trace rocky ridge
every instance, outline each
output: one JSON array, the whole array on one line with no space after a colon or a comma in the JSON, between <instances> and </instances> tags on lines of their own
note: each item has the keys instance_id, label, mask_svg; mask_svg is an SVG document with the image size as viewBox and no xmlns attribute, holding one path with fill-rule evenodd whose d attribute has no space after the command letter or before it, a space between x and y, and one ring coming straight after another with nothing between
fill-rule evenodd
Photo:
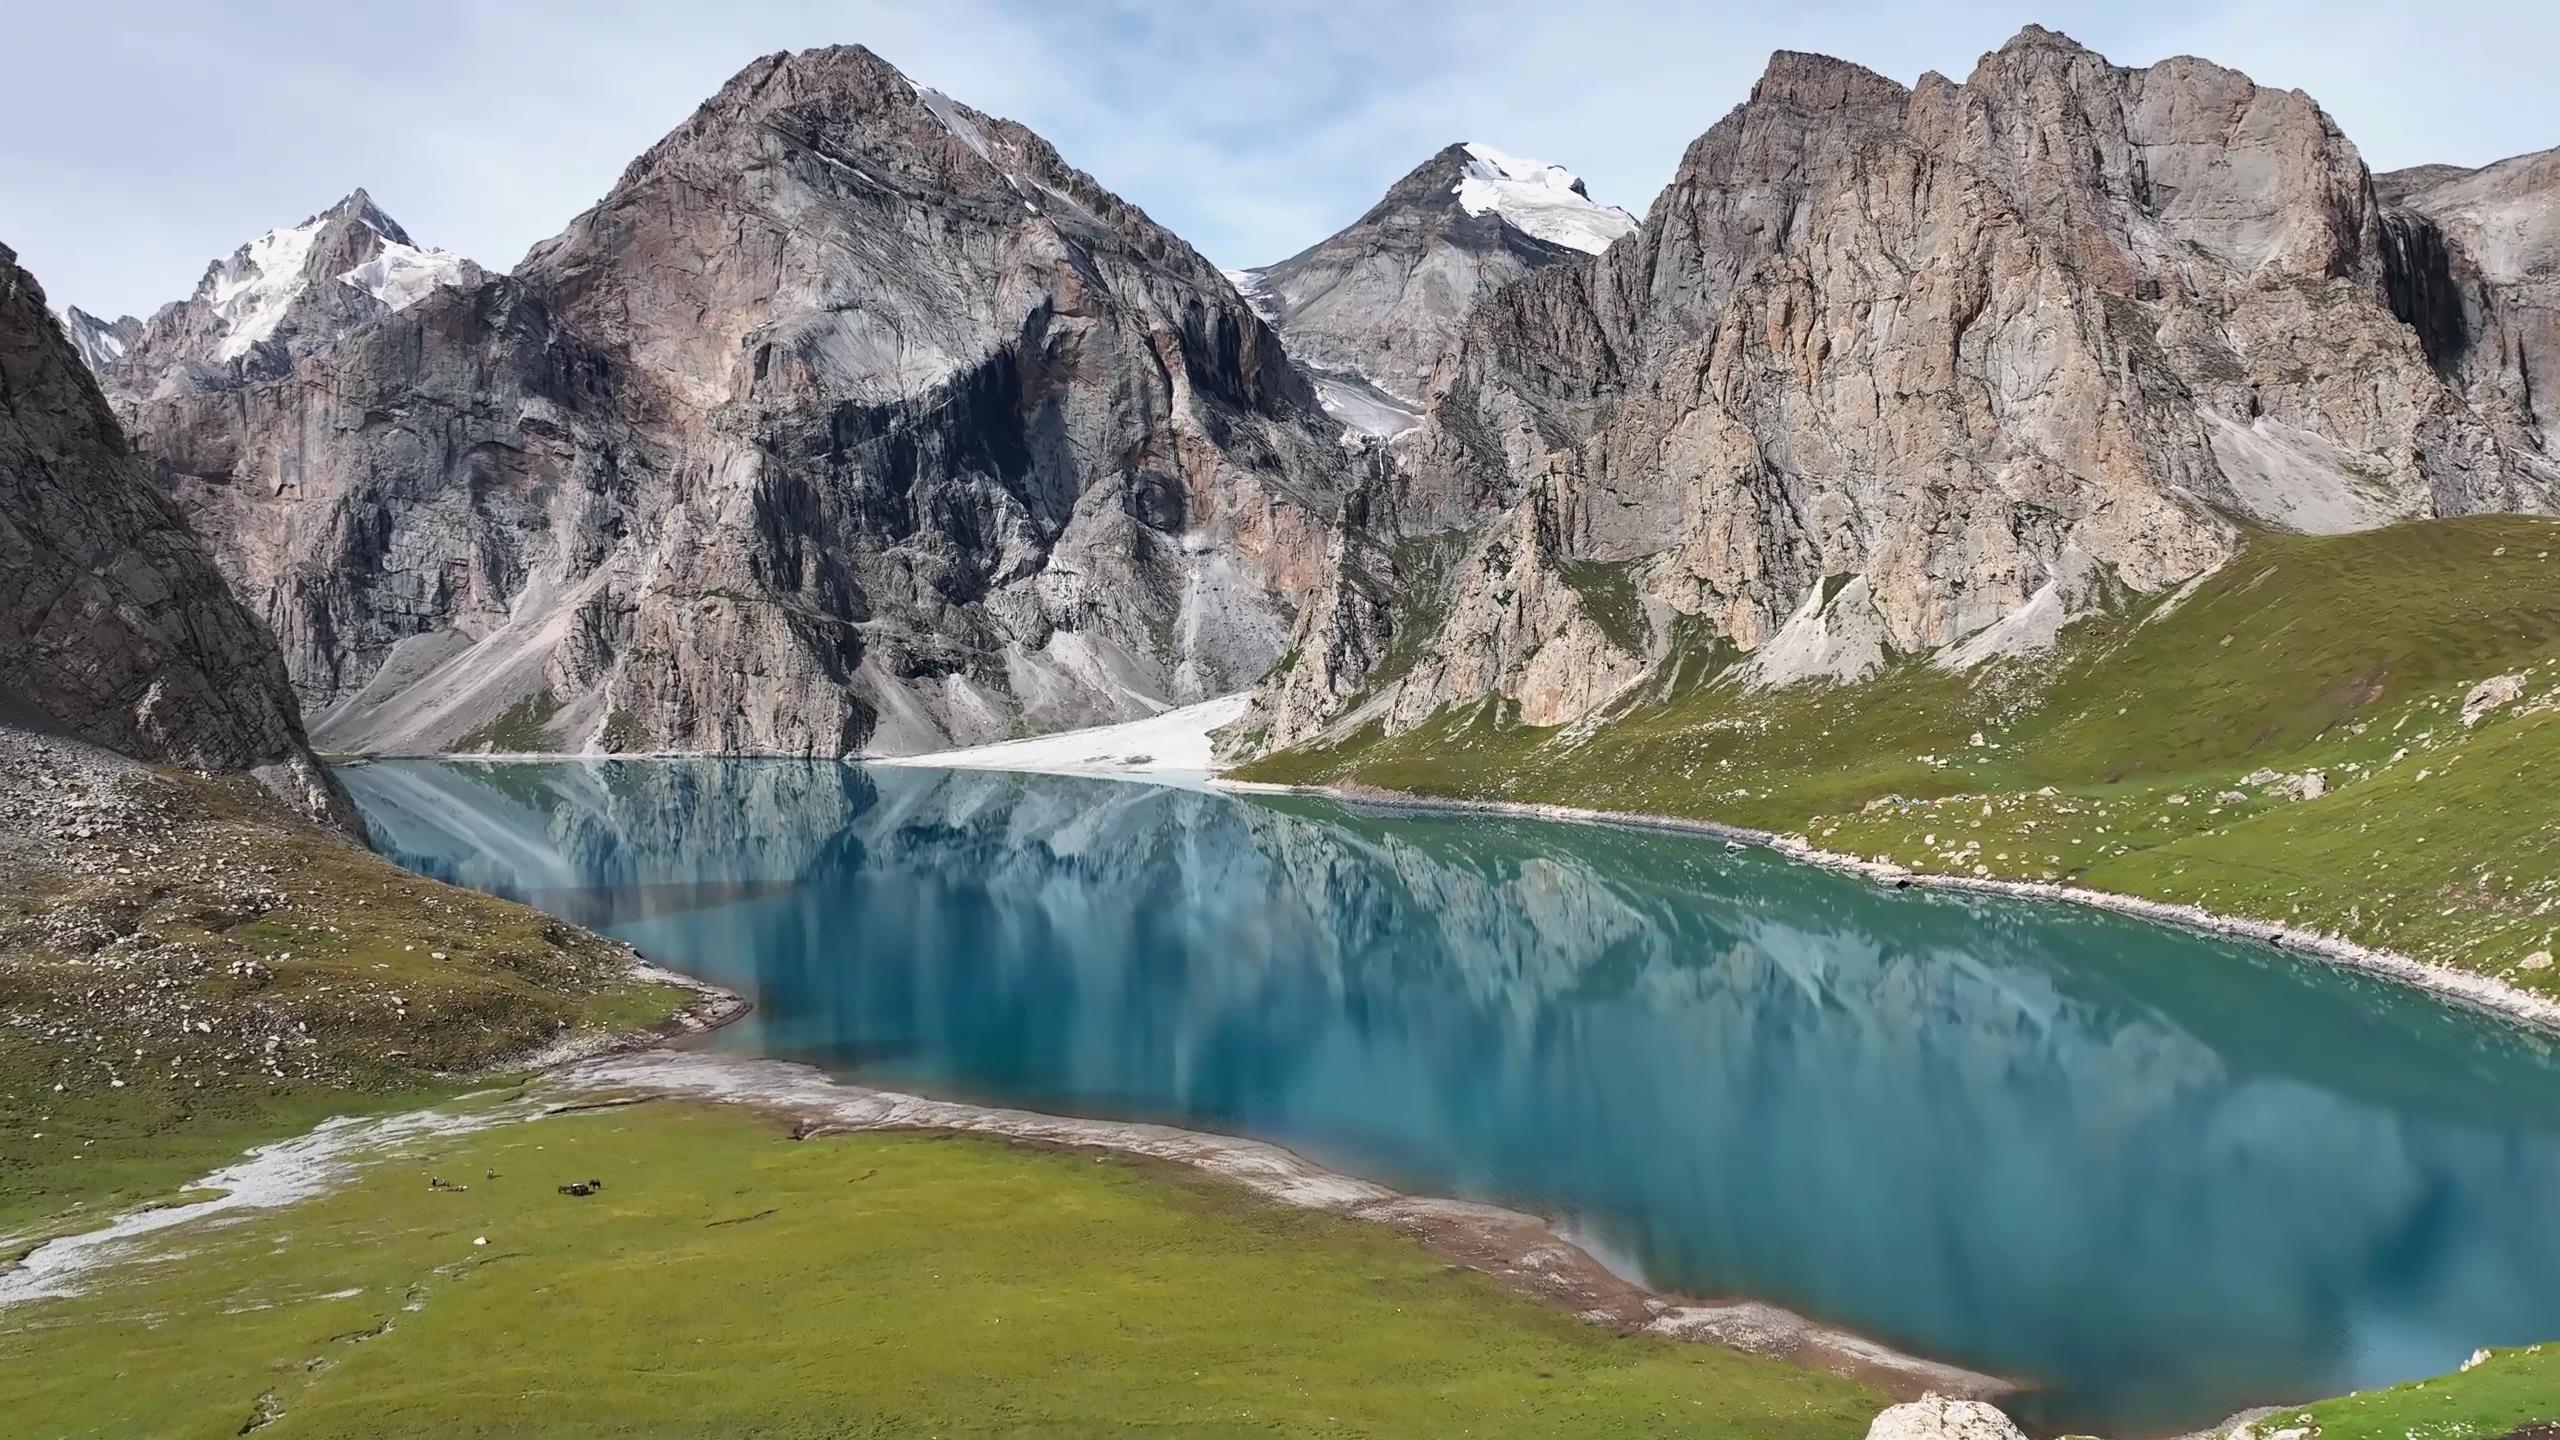
<instances>
[{"instance_id":1,"label":"rocky ridge","mask_svg":"<svg viewBox=\"0 0 2560 1440\"><path fill-rule=\"evenodd\" d=\"M109 323L72 305L61 313L62 326L75 351L95 375L104 375L140 337L143 323L128 314Z\"/></svg>"},{"instance_id":2,"label":"rocky ridge","mask_svg":"<svg viewBox=\"0 0 2560 1440\"><path fill-rule=\"evenodd\" d=\"M1469 314L1395 471L1354 508L1369 524L1333 547L1331 578L1302 614L1289 663L1262 687L1247 746L1282 746L1371 724L1407 731L1448 705L1491 697L1536 726L1586 718L1683 657L1761 685L1870 676L1898 657L1932 653L1963 667L2044 646L2073 614L2190 580L2227 559L2251 526L2329 533L2430 516L2551 509L2559 482L2527 382L2539 341L2521 268L2497 266L2484 208L2534 189L2516 161L2385 202L2352 146L2312 100L2191 57L2123 69L2059 34L2031 26L1957 82L1931 73L1912 88L1827 56L1777 54L1749 100L1698 139L1637 233L1587 266L1555 267L1504 287Z\"/></svg>"},{"instance_id":3,"label":"rocky ridge","mask_svg":"<svg viewBox=\"0 0 2560 1440\"><path fill-rule=\"evenodd\" d=\"M266 336L225 357L255 325L209 318L280 270L274 236L215 268L192 301L162 311L116 371L118 401L244 596L275 628L314 731L332 748L910 752L1132 716L1247 685L1276 659L1335 516L1347 457L1302 374L1216 268L1021 129L921 87L868 51L853 46L759 59L628 169L609 195L503 277L468 274L393 309L318 257L345 218L394 232L360 194L320 218L294 296Z\"/></svg>"},{"instance_id":4,"label":"rocky ridge","mask_svg":"<svg viewBox=\"0 0 2560 1440\"><path fill-rule=\"evenodd\" d=\"M208 770L256 770L308 812L344 822L343 798L314 759L273 641L232 596L202 543L154 484L149 463L131 449L84 362L49 310L37 282L0 246L0 725L63 734L132 757Z\"/></svg>"}]
</instances>

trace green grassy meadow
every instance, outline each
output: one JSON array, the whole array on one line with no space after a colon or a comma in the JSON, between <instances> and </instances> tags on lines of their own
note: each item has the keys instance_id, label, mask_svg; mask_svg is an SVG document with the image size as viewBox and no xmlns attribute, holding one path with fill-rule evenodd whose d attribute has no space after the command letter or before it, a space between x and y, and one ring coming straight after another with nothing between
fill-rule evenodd
<instances>
[{"instance_id":1,"label":"green grassy meadow","mask_svg":"<svg viewBox=\"0 0 2560 1440\"><path fill-rule=\"evenodd\" d=\"M0 1308L0 1373L12 1376L11 1433L48 1436L234 1436L357 1436L1460 1435L1858 1437L1885 1398L1849 1381L1707 1346L1623 1338L1505 1291L1384 1228L1290 1209L1178 1167L1089 1153L915 1134L792 1138L784 1122L747 1110L658 1102L529 1120L396 1146L336 1193L221 1225L162 1231L82 1295ZM557 1192L570 1179L606 1182L585 1199ZM432 1174L469 1188L429 1189Z\"/></svg>"}]
</instances>

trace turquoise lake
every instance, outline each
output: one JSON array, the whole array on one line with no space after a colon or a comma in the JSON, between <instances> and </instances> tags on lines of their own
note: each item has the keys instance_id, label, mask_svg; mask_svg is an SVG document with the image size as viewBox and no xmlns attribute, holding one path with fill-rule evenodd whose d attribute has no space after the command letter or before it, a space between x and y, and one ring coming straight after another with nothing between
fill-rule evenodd
<instances>
[{"instance_id":1,"label":"turquoise lake","mask_svg":"<svg viewBox=\"0 0 2560 1440\"><path fill-rule=\"evenodd\" d=\"M2550 1042L2300 959L2071 907L1898 891L1690 836L1060 778L761 760L548 763L375 762L340 771L388 855L420 873L530 902L751 997L753 1016L707 1041L935 1095L1248 1134L1413 1191L1494 1200L1553 1217L1605 1260L1667 1290L1764 1298L1906 1349L2032 1382L2008 1407L2030 1426L2159 1435L2240 1409L2450 1371L2476 1347L2560 1339L2560 1056Z\"/></svg>"}]
</instances>

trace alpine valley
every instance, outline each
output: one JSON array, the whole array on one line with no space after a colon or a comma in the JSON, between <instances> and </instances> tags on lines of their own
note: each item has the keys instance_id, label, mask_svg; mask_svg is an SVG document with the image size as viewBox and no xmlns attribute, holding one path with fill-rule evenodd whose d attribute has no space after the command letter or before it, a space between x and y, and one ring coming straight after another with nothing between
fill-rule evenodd
<instances>
[{"instance_id":1,"label":"alpine valley","mask_svg":"<svg viewBox=\"0 0 2560 1440\"><path fill-rule=\"evenodd\" d=\"M849 45L755 59L507 271L414 236L362 190L245 242L146 319L61 308L0 248L0 799L0 1067L0 1163L0 1352L42 1433L1446 1433L1622 1433L1995 1440L2088 1427L2162 1435L2263 1400L2225 1438L2560 1435L2560 1330L2532 1197L2560 1193L2549 1109L2560 1069L2560 151L2376 174L2315 99L2189 56L2132 69L2031 25L1954 80L1781 51L1638 216L1561 167L1467 140L1426 155L1345 228L1283 259L1223 269L1044 141ZM1178 775L1173 790L972 771ZM1706 839L1539 823L1625 819Z\"/></svg>"}]
</instances>

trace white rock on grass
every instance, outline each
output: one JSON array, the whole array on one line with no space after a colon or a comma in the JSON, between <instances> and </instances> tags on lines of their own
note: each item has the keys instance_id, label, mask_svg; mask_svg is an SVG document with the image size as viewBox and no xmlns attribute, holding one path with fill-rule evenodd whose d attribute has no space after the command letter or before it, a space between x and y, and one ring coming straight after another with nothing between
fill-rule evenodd
<instances>
[{"instance_id":1,"label":"white rock on grass","mask_svg":"<svg viewBox=\"0 0 2560 1440\"><path fill-rule=\"evenodd\" d=\"M2507 674L2489 678L2474 686L2464 697L2460 719L2465 728L2474 726L2489 713L2519 699L2523 693L2524 677L2520 674Z\"/></svg>"},{"instance_id":2,"label":"white rock on grass","mask_svg":"<svg viewBox=\"0 0 2560 1440\"><path fill-rule=\"evenodd\" d=\"M1918 1401L1895 1405L1881 1412L1871 1424L1867 1440L2025 1440L2023 1433L1999 1408L1983 1402L1950 1399L1931 1393Z\"/></svg>"},{"instance_id":3,"label":"white rock on grass","mask_svg":"<svg viewBox=\"0 0 2560 1440\"><path fill-rule=\"evenodd\" d=\"M2268 793L2279 798L2307 800L2318 798L2327 792L2328 782L2325 771L2309 770L2298 775L2280 776L2268 786Z\"/></svg>"}]
</instances>

